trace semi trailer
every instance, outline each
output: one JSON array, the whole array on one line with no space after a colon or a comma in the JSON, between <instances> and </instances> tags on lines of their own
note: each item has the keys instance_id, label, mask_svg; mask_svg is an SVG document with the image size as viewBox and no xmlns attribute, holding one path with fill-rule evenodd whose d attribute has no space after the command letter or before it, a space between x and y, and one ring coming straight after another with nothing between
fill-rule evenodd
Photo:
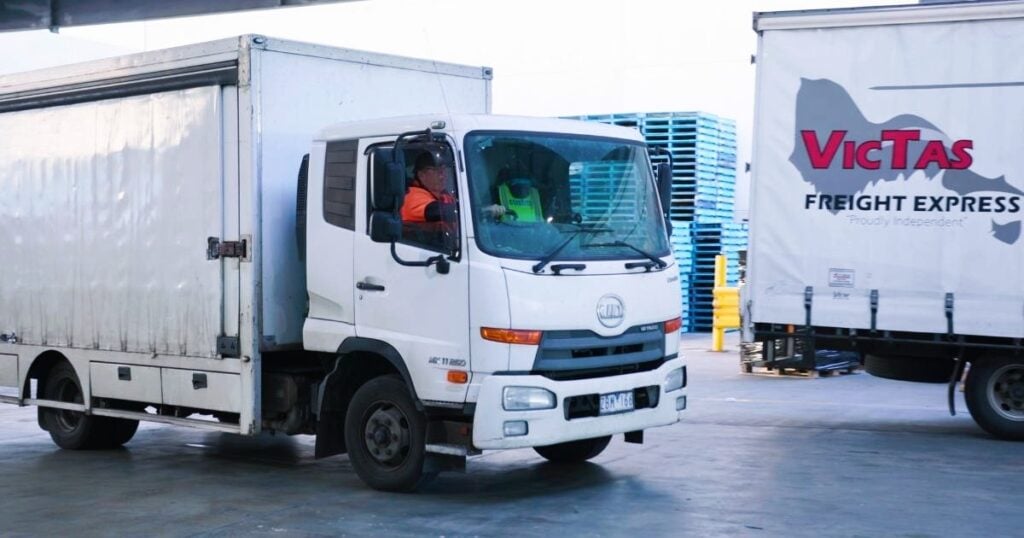
<instances>
[{"instance_id":1,"label":"semi trailer","mask_svg":"<svg viewBox=\"0 0 1024 538\"><path fill-rule=\"evenodd\" d=\"M1024 65L1017 51L1024 45L1024 2L1002 1L760 13L753 17L758 39L755 122L753 139L749 279L743 293L744 340L755 364L813 368L817 349L840 349L861 352L868 373L896 380L946 383L949 411L955 414L954 388L965 374L965 400L971 415L982 428L1000 438L1024 440L1024 255L1021 226L1024 191L1024 155L1019 150L1018 118L1024 113Z\"/></svg>"},{"instance_id":2,"label":"semi trailer","mask_svg":"<svg viewBox=\"0 0 1024 538\"><path fill-rule=\"evenodd\" d=\"M680 323L679 271L671 255L658 183L642 138L634 130L572 121L490 115L492 70L248 36L0 78L0 402L38 406L39 423L62 449L114 448L131 440L141 420L243 435L267 432L315 435L316 458L347 453L359 478L376 489L408 491L441 470L465 468L466 458L483 450L531 447L548 460L576 463L598 455L618 433L628 442L642 443L644 429L676 423L686 406L686 368L678 352ZM443 180L444 209L426 223L401 220L406 189L417 184L424 155ZM663 187L671 173L659 164Z\"/></svg>"}]
</instances>

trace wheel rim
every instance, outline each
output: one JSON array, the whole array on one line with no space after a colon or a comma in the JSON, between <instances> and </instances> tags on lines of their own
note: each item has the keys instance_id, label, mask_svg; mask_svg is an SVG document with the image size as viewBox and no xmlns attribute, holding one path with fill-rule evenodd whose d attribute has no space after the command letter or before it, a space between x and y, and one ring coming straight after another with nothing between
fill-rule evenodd
<instances>
[{"instance_id":1,"label":"wheel rim","mask_svg":"<svg viewBox=\"0 0 1024 538\"><path fill-rule=\"evenodd\" d=\"M83 403L83 398L81 390L76 383L69 379L62 379L58 382L57 391L58 401L79 404ZM56 416L58 424L64 431L74 431L79 425L82 418L82 412L66 410L58 410Z\"/></svg>"},{"instance_id":2,"label":"wheel rim","mask_svg":"<svg viewBox=\"0 0 1024 538\"><path fill-rule=\"evenodd\" d=\"M409 452L411 435L408 417L397 406L390 402L377 402L367 410L364 426L364 445L370 456L379 464L387 468L396 468L404 462Z\"/></svg>"},{"instance_id":3,"label":"wheel rim","mask_svg":"<svg viewBox=\"0 0 1024 538\"><path fill-rule=\"evenodd\" d=\"M1024 365L1016 364L1010 364L998 368L989 379L987 390L990 405L1001 417L1014 421L1024 421Z\"/></svg>"}]
</instances>

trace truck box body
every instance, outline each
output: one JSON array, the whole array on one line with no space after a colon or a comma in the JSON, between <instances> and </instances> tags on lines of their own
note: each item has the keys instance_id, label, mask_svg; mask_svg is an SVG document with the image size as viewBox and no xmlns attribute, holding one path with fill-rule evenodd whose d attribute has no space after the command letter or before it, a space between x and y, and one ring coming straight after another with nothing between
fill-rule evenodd
<instances>
[{"instance_id":1,"label":"truck box body","mask_svg":"<svg viewBox=\"0 0 1024 538\"><path fill-rule=\"evenodd\" d=\"M296 175L317 130L336 122L434 111L489 112L491 70L281 41L258 36L244 37L0 78L0 333L0 385L23 388L29 362L41 349L60 348L72 362L97 358L152 367L134 374L140 389L161 394L166 404L239 413L241 434L259 429L259 354L264 351L301 348L306 301L305 270L298 253L295 229ZM209 390L211 401L194 401L192 370L208 372L202 383L224 383L228 390ZM103 364L90 364L96 396L103 396ZM211 242L245 242L244 247L210 256Z\"/></svg>"},{"instance_id":2,"label":"truck box body","mask_svg":"<svg viewBox=\"0 0 1024 538\"><path fill-rule=\"evenodd\" d=\"M750 274L744 313L752 323L1014 338L1024 337L1024 238L1020 237L1024 196L1024 152L1020 152L1019 119L1024 113L1024 3L993 2L970 5L939 5L756 14L754 20L759 39L752 187Z\"/></svg>"}]
</instances>

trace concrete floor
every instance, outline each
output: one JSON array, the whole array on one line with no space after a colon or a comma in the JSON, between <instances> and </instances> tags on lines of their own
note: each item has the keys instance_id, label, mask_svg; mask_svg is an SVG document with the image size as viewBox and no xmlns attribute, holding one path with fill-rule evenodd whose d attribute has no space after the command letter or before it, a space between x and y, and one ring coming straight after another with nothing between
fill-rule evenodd
<instances>
[{"instance_id":1,"label":"concrete floor","mask_svg":"<svg viewBox=\"0 0 1024 538\"><path fill-rule=\"evenodd\" d=\"M59 451L36 425L34 409L0 405L0 535L193 535L580 536L1020 536L1024 534L1022 445L990 439L964 413L951 418L945 410L945 387L886 381L862 374L816 379L739 375L734 336L728 354L709 353L710 338L698 336L684 339L683 351L690 364L690 410L684 423L647 432L644 446L627 445L619 438L593 463L569 469L549 464L529 450L489 453L471 459L467 474L444 474L416 495L380 494L361 485L345 456L313 461L311 438L266 437L254 439L146 424L125 449L109 452Z\"/></svg>"}]
</instances>

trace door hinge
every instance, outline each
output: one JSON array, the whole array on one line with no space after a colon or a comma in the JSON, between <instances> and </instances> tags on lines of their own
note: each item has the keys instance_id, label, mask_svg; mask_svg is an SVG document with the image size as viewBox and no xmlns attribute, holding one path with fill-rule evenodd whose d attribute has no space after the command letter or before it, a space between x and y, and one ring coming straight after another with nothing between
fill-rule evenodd
<instances>
[{"instance_id":1,"label":"door hinge","mask_svg":"<svg viewBox=\"0 0 1024 538\"><path fill-rule=\"evenodd\" d=\"M216 341L217 351L218 354L225 358L236 358L240 356L240 341L238 337L222 336L218 336Z\"/></svg>"},{"instance_id":2,"label":"door hinge","mask_svg":"<svg viewBox=\"0 0 1024 538\"><path fill-rule=\"evenodd\" d=\"M207 260L214 260L224 258L238 258L244 261L249 261L249 249L248 251L249 242L248 238L243 238L238 241L222 241L218 238L214 237L208 237L207 252Z\"/></svg>"}]
</instances>

